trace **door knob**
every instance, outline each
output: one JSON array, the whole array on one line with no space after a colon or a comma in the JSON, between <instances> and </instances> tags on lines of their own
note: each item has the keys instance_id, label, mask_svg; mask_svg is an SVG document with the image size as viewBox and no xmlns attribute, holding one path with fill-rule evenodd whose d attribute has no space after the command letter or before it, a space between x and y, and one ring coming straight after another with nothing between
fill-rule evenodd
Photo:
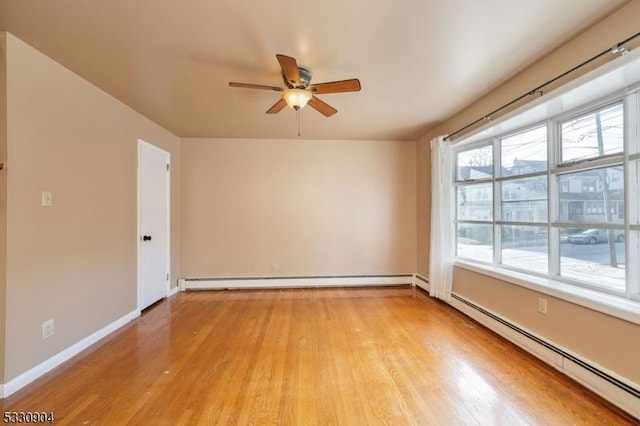
<instances>
[{"instance_id":1,"label":"door knob","mask_svg":"<svg viewBox=\"0 0 640 426\"><path fill-rule=\"evenodd\" d=\"M148 235L144 235L142 238L143 241L149 241L153 238L152 237Z\"/></svg>"}]
</instances>

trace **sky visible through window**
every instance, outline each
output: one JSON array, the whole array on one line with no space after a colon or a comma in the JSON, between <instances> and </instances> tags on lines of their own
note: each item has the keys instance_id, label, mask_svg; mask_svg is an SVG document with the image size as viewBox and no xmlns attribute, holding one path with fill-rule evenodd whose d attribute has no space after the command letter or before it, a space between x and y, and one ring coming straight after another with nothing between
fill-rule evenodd
<instances>
[{"instance_id":1,"label":"sky visible through window","mask_svg":"<svg viewBox=\"0 0 640 426\"><path fill-rule=\"evenodd\" d=\"M501 161L503 169L509 169L515 164L516 160L536 161L547 162L547 130L546 126L541 126L530 130L507 137L501 140Z\"/></svg>"},{"instance_id":2,"label":"sky visible through window","mask_svg":"<svg viewBox=\"0 0 640 426\"><path fill-rule=\"evenodd\" d=\"M590 113L564 123L561 128L562 135L561 142L562 162L565 163L603 156L623 152L624 123L623 114L623 105L619 103L599 111Z\"/></svg>"}]
</instances>

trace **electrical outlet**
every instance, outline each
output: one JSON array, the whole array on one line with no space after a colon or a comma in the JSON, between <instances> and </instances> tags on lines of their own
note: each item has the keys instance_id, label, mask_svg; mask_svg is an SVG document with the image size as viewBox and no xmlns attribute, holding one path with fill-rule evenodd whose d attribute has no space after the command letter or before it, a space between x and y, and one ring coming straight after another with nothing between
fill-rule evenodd
<instances>
[{"instance_id":1,"label":"electrical outlet","mask_svg":"<svg viewBox=\"0 0 640 426\"><path fill-rule=\"evenodd\" d=\"M41 195L41 205L44 207L48 207L52 206L52 192L48 191L43 191Z\"/></svg>"},{"instance_id":2,"label":"electrical outlet","mask_svg":"<svg viewBox=\"0 0 640 426\"><path fill-rule=\"evenodd\" d=\"M42 324L42 338L43 340L48 338L54 335L55 330L54 319L49 319L51 320L44 321Z\"/></svg>"},{"instance_id":3,"label":"electrical outlet","mask_svg":"<svg viewBox=\"0 0 640 426\"><path fill-rule=\"evenodd\" d=\"M279 270L279 265L275 263L273 263L272 265L272 269L275 273L276 272Z\"/></svg>"},{"instance_id":4,"label":"electrical outlet","mask_svg":"<svg viewBox=\"0 0 640 426\"><path fill-rule=\"evenodd\" d=\"M538 312L545 315L547 314L547 300L541 297L538 297Z\"/></svg>"}]
</instances>

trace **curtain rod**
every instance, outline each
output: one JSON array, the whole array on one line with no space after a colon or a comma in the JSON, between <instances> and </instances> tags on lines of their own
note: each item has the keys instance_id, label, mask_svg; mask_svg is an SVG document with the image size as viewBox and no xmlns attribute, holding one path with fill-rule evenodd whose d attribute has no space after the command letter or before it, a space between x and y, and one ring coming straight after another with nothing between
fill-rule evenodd
<instances>
[{"instance_id":1,"label":"curtain rod","mask_svg":"<svg viewBox=\"0 0 640 426\"><path fill-rule=\"evenodd\" d=\"M640 32L639 32L624 40L619 42L612 48L604 50L592 57L540 85L526 93L512 100L471 123L464 126L444 137L445 140L449 140L452 137L483 121L490 120L491 116L509 107L527 97L539 94L540 96L544 95L542 89L549 85L583 67L609 53L617 53L624 54L628 52L626 48L623 45L640 36Z\"/></svg>"}]
</instances>

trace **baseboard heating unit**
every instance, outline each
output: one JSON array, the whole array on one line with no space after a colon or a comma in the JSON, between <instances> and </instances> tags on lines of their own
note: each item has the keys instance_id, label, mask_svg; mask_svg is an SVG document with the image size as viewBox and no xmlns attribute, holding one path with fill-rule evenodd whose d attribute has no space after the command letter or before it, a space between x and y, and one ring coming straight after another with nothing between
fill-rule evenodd
<instances>
[{"instance_id":1,"label":"baseboard heating unit","mask_svg":"<svg viewBox=\"0 0 640 426\"><path fill-rule=\"evenodd\" d=\"M428 279L424 277L419 274L415 274L414 284L419 287L428 292L429 292L430 288Z\"/></svg>"},{"instance_id":2,"label":"baseboard heating unit","mask_svg":"<svg viewBox=\"0 0 640 426\"><path fill-rule=\"evenodd\" d=\"M543 361L625 411L640 419L640 385L617 375L612 372L549 341L466 299L454 293L451 300L450 305Z\"/></svg>"},{"instance_id":3,"label":"baseboard heating unit","mask_svg":"<svg viewBox=\"0 0 640 426\"><path fill-rule=\"evenodd\" d=\"M291 276L269 277L231 277L209 278L188 278L180 279L179 284L181 291L192 290L237 289L280 288L332 287L406 285L414 285L414 274L399 274L395 275L349 275L319 276Z\"/></svg>"}]
</instances>

